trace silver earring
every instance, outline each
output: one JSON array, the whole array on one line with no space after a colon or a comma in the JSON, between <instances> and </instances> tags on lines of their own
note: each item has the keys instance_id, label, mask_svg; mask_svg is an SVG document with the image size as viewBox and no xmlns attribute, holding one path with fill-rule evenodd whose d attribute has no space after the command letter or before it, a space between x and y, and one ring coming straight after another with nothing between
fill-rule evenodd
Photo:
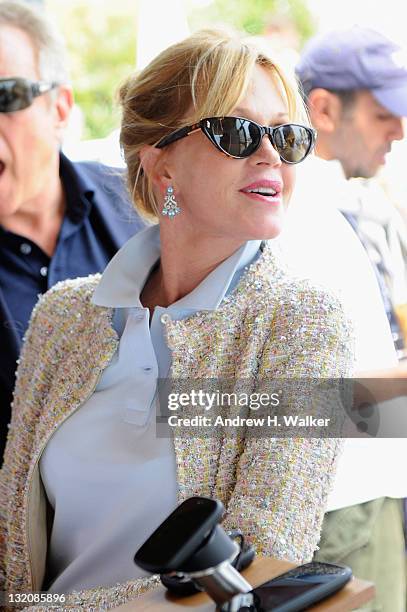
<instances>
[{"instance_id":1,"label":"silver earring","mask_svg":"<svg viewBox=\"0 0 407 612\"><path fill-rule=\"evenodd\" d=\"M167 186L167 193L164 200L164 206L162 210L162 214L171 218L180 213L181 211L175 198L173 186Z\"/></svg>"}]
</instances>

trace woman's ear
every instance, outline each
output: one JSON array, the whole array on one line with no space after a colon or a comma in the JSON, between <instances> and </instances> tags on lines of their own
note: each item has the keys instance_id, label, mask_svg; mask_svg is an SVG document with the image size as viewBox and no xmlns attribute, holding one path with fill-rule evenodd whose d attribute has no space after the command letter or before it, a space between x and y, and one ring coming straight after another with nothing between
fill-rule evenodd
<instances>
[{"instance_id":1,"label":"woman's ear","mask_svg":"<svg viewBox=\"0 0 407 612\"><path fill-rule=\"evenodd\" d=\"M153 176L152 176L155 171L155 167L157 163L161 150L153 146L149 145L144 145L141 149L139 153L141 166L145 174L152 180Z\"/></svg>"},{"instance_id":2,"label":"woman's ear","mask_svg":"<svg viewBox=\"0 0 407 612\"><path fill-rule=\"evenodd\" d=\"M140 162L144 172L150 180L153 186L157 187L163 193L171 180L166 169L165 158L165 152L161 149L159 149L151 145L144 145L141 149L139 154L140 156Z\"/></svg>"}]
</instances>

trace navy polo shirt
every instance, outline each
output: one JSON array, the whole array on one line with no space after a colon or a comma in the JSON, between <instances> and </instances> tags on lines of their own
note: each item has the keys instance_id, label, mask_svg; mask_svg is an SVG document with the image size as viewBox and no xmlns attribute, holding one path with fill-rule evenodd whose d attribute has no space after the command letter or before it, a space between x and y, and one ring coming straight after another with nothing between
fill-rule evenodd
<instances>
[{"instance_id":1,"label":"navy polo shirt","mask_svg":"<svg viewBox=\"0 0 407 612\"><path fill-rule=\"evenodd\" d=\"M0 225L0 284L10 316L7 324L13 327L21 340L27 327L32 310L38 299L39 294L45 293L48 289L61 280L83 276L102 270L115 252L100 223L99 215L95 215L93 204L93 191L87 190L77 191L78 185L64 177L64 169L61 164L61 177L64 183L66 198L66 213L60 231L55 251L51 258L38 246L29 239L5 230Z\"/></svg>"},{"instance_id":2,"label":"navy polo shirt","mask_svg":"<svg viewBox=\"0 0 407 612\"><path fill-rule=\"evenodd\" d=\"M32 310L39 296L60 280L102 272L108 262L122 245L144 225L135 214L127 200L121 177L117 174L113 175L111 169L96 163L84 163L74 164L61 154L60 163L60 175L66 198L66 210L54 253L51 259L34 241L6 230L0 226L0 377L0 466L10 414L10 406L14 384L14 375L23 337L27 328Z\"/></svg>"}]
</instances>

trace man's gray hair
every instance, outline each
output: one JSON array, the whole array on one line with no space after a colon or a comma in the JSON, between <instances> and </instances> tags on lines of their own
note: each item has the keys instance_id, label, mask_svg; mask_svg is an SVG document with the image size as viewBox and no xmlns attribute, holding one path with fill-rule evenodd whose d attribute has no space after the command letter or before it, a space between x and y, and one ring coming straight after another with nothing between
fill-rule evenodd
<instances>
[{"instance_id":1,"label":"man's gray hair","mask_svg":"<svg viewBox=\"0 0 407 612\"><path fill-rule=\"evenodd\" d=\"M49 20L41 9L32 7L18 0L2 0L0 3L0 28L3 26L9 26L17 28L25 32L31 40L37 56L37 65L40 78L45 81L61 83L67 83L69 79L66 63L66 54L64 42L61 36L53 23Z\"/></svg>"}]
</instances>

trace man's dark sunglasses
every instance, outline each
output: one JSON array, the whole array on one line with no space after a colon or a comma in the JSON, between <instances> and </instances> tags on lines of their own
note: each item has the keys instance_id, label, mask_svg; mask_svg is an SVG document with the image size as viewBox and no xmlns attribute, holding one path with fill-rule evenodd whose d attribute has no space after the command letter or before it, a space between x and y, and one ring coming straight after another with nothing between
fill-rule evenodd
<instances>
[{"instance_id":1,"label":"man's dark sunglasses","mask_svg":"<svg viewBox=\"0 0 407 612\"><path fill-rule=\"evenodd\" d=\"M31 105L35 98L44 94L57 86L57 83L48 83L41 81L35 82L22 78L17 77L13 78L0 78L0 113L10 113L25 109Z\"/></svg>"},{"instance_id":2,"label":"man's dark sunglasses","mask_svg":"<svg viewBox=\"0 0 407 612\"><path fill-rule=\"evenodd\" d=\"M267 134L273 146L279 154L282 161L288 164L295 164L303 161L312 150L316 140L316 131L309 127L293 123L288 123L274 127L262 126L251 120L239 117L213 117L205 118L193 125L181 128L164 137L156 144L157 148L162 148L197 131L201 130L218 150L233 158L242 159L250 156L259 148L263 137Z\"/></svg>"}]
</instances>

